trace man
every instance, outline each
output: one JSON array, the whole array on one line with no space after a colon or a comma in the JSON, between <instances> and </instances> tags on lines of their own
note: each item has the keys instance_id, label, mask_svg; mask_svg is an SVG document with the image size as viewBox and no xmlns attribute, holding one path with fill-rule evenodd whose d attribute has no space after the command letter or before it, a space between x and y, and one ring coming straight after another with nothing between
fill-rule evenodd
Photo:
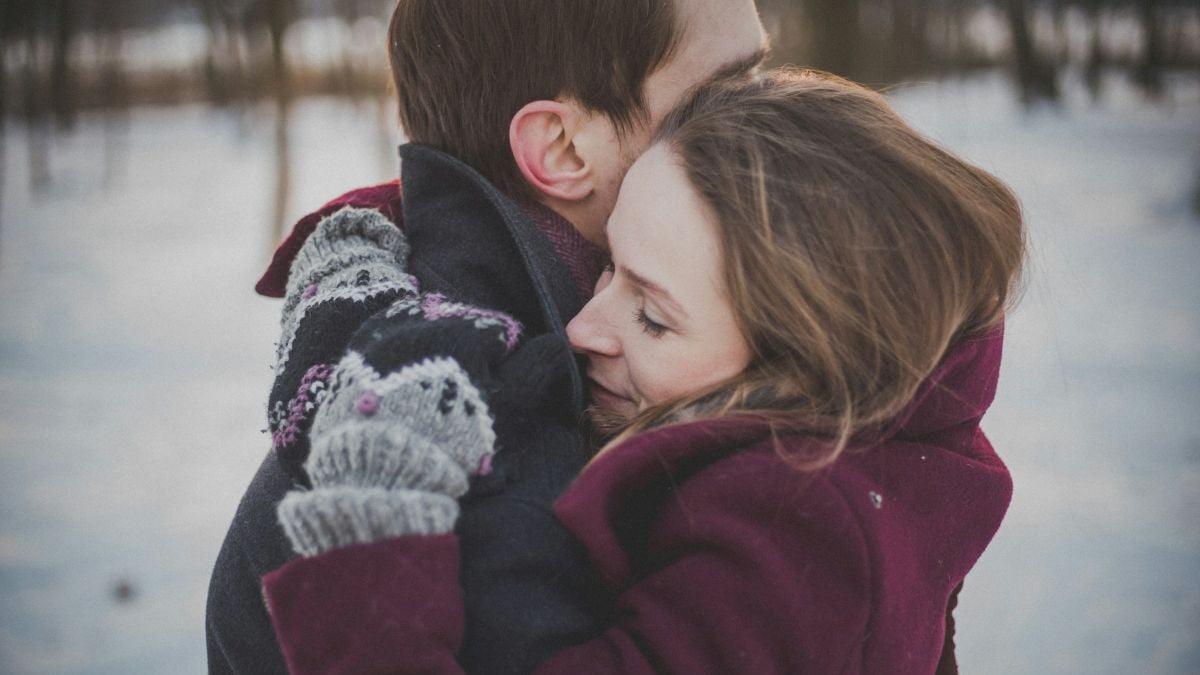
<instances>
[{"instance_id":1,"label":"man","mask_svg":"<svg viewBox=\"0 0 1200 675\"><path fill-rule=\"evenodd\" d=\"M402 182L349 193L299 223L281 247L257 288L264 295L282 297L293 259L321 218L346 205L375 208L403 226L413 246L410 268L425 290L449 291L520 318L531 332L557 335L590 294L605 243L604 226L626 170L648 142L655 125L691 87L710 78L737 75L760 65L766 41L752 0L542 0L527 2L400 0L392 18L389 46L404 131L414 144L403 151ZM576 432L563 429L564 420L578 420L580 386L572 359L553 361L570 382L569 403L546 405L545 419L522 420L521 453L501 453L515 465L499 468L508 477L474 485L462 508L463 584L469 617L463 659L468 670L520 671L588 631L586 603L571 587L583 565L571 565L566 535L549 516L549 505L583 463ZM302 426L287 428L288 409L272 419L275 444L243 498L216 563L210 585L207 622L210 673L286 673L261 593L260 577L295 557L276 521L276 506L288 490L307 480L300 466L307 453ZM299 338L323 330L322 351L292 360L318 365L337 359L350 337L336 321L323 326L292 325ZM305 380L294 362L283 367L292 345L285 339L273 402L279 407ZM473 627L476 620L490 630L506 622L495 607L532 607L502 638ZM540 589L511 571L561 573L562 588ZM380 309L390 295L367 296ZM524 209L508 209L509 197Z\"/></svg>"}]
</instances>

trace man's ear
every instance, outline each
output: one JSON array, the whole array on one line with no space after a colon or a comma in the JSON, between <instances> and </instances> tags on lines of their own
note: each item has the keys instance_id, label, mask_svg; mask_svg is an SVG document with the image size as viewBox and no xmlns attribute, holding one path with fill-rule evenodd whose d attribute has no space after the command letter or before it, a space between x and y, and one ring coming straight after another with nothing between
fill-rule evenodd
<instances>
[{"instance_id":1,"label":"man's ear","mask_svg":"<svg viewBox=\"0 0 1200 675\"><path fill-rule=\"evenodd\" d=\"M573 106L556 101L541 100L528 103L515 114L510 124L510 145L515 160L524 178L536 191L549 197L569 201L582 201L595 190L593 170L575 143L577 133L585 122L585 115Z\"/></svg>"}]
</instances>

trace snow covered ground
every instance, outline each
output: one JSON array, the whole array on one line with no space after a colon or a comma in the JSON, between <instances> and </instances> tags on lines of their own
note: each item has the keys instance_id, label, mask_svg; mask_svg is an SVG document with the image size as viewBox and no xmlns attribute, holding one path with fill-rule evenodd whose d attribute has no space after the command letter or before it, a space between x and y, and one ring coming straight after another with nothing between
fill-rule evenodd
<instances>
[{"instance_id":1,"label":"snow covered ground","mask_svg":"<svg viewBox=\"0 0 1200 675\"><path fill-rule=\"evenodd\" d=\"M278 326L278 302L254 296L252 288L275 243L271 227L274 123L268 108L241 118L201 107L137 110L132 115L118 175L104 188L104 122L93 119L53 148L50 193L35 197L29 191L24 129L8 128L6 180L0 224L0 673L199 673L204 671L203 613L208 574L240 495L270 444L262 430ZM293 114L295 215L357 185L383 180L395 171L391 138L380 151L374 111L323 99L302 104ZM133 587L130 602L115 601L116 588L125 579Z\"/></svg>"},{"instance_id":2,"label":"snow covered ground","mask_svg":"<svg viewBox=\"0 0 1200 675\"><path fill-rule=\"evenodd\" d=\"M78 130L53 144L50 187L39 195L30 191L25 128L8 125L0 209L0 673L203 673L203 612L208 573L238 498L269 445L262 434L278 306L250 290L272 248L273 123L267 109L239 116L198 107L134 110L126 133L107 137L103 118L85 118ZM1116 76L1099 104L1092 105L1074 86L1062 108L1020 111L1002 75L903 86L893 93L897 105L917 126L1012 184L1027 207L1032 249L1027 297L1011 318L1000 394L985 426L1013 472L1017 486L1011 511L997 538L968 580L959 612L959 654L964 673L1196 673L1200 666L1200 533L1195 524L1200 498L1200 221L1189 208L1200 162L1200 78L1173 79L1167 101L1147 106ZM295 217L348 188L388 178L395 172L389 137L382 145L376 111L328 99L299 103L292 122L294 187L288 211ZM117 172L105 178L105 147L115 153Z\"/></svg>"},{"instance_id":3,"label":"snow covered ground","mask_svg":"<svg viewBox=\"0 0 1200 675\"><path fill-rule=\"evenodd\" d=\"M959 646L964 673L1200 673L1200 482L1200 220L1189 207L1200 173L1200 79L1177 79L1165 104L1147 108L1121 78L1109 78L1103 105L1093 106L1076 86L1061 109L1020 114L1001 79L990 78L907 87L895 94L896 106L920 128L1007 181L1023 200L1030 229L1031 256L1026 296L1008 324L1005 358L997 401L983 425L1015 476L1014 501L1000 533L967 581L961 600Z\"/></svg>"}]
</instances>

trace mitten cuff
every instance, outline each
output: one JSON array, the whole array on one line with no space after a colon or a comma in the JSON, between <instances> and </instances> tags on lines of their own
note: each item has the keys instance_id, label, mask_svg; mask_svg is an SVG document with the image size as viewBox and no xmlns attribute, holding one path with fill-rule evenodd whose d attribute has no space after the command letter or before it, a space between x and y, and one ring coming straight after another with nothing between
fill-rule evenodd
<instances>
[{"instance_id":1,"label":"mitten cuff","mask_svg":"<svg viewBox=\"0 0 1200 675\"><path fill-rule=\"evenodd\" d=\"M455 500L444 495L414 490L391 490L345 486L322 487L306 492L292 492L285 496L277 508L278 519L296 552L307 558L335 549L409 535L436 535L451 532L460 510Z\"/></svg>"},{"instance_id":2,"label":"mitten cuff","mask_svg":"<svg viewBox=\"0 0 1200 675\"><path fill-rule=\"evenodd\" d=\"M333 415L325 415L314 429L310 453L304 467L315 487L346 485L365 488L400 489L434 492L456 498L465 494L469 487L467 470L455 458L412 429L413 422L402 417L394 417L346 419L330 426Z\"/></svg>"}]
</instances>

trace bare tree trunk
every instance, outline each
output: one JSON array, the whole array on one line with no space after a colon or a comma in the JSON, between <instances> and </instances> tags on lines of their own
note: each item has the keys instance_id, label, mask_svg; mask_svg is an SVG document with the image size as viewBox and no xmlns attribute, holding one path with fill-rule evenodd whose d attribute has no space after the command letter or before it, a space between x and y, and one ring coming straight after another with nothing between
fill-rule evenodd
<instances>
[{"instance_id":1,"label":"bare tree trunk","mask_svg":"<svg viewBox=\"0 0 1200 675\"><path fill-rule=\"evenodd\" d=\"M1192 203L1193 211L1197 217L1200 217L1200 166L1197 167L1195 185L1193 189L1193 198Z\"/></svg>"},{"instance_id":2,"label":"bare tree trunk","mask_svg":"<svg viewBox=\"0 0 1200 675\"><path fill-rule=\"evenodd\" d=\"M208 99L219 106L225 106L245 99L247 94L245 82L246 76L241 50L242 27L234 20L226 3L221 0L192 0L199 9L207 35L206 51L203 61L203 80Z\"/></svg>"},{"instance_id":3,"label":"bare tree trunk","mask_svg":"<svg viewBox=\"0 0 1200 675\"><path fill-rule=\"evenodd\" d=\"M227 83L226 87L230 92L231 100L237 103L246 101L249 97L249 71L248 56L244 54L242 48L245 35L245 30L226 10L221 16L223 23L223 47L222 51L224 55L223 76Z\"/></svg>"},{"instance_id":4,"label":"bare tree trunk","mask_svg":"<svg viewBox=\"0 0 1200 675\"><path fill-rule=\"evenodd\" d=\"M1071 59L1069 33L1065 14L1066 4L1063 0L1051 0L1049 8L1052 13L1052 24L1055 43L1055 51L1053 61L1057 64L1065 66L1070 64Z\"/></svg>"},{"instance_id":5,"label":"bare tree trunk","mask_svg":"<svg viewBox=\"0 0 1200 675\"><path fill-rule=\"evenodd\" d=\"M359 86L355 55L351 45L343 43L341 51L340 68L341 84L340 88L348 97L357 102L361 96L361 91ZM338 3L340 17L346 26L353 30L353 26L359 17L359 7L357 2L344 0Z\"/></svg>"},{"instance_id":6,"label":"bare tree trunk","mask_svg":"<svg viewBox=\"0 0 1200 675\"><path fill-rule=\"evenodd\" d=\"M1106 61L1103 45L1102 16L1099 5L1100 0L1088 0L1084 3L1090 25L1090 36L1089 47L1084 68L1084 81L1093 100L1098 100L1101 95L1102 82L1101 77Z\"/></svg>"},{"instance_id":7,"label":"bare tree trunk","mask_svg":"<svg viewBox=\"0 0 1200 675\"><path fill-rule=\"evenodd\" d=\"M807 30L812 46L812 65L842 75L854 77L858 66L857 51L859 32L859 0L808 0L807 5Z\"/></svg>"},{"instance_id":8,"label":"bare tree trunk","mask_svg":"<svg viewBox=\"0 0 1200 675\"><path fill-rule=\"evenodd\" d=\"M12 44L15 33L13 23L13 17L9 16L12 11L11 6L0 6L0 125L5 121L8 115L8 97L7 66L6 57L8 49L8 45Z\"/></svg>"},{"instance_id":9,"label":"bare tree trunk","mask_svg":"<svg viewBox=\"0 0 1200 675\"><path fill-rule=\"evenodd\" d=\"M284 47L284 40L287 29L294 19L295 13L294 0L266 0L267 25L271 46L272 63L277 86L279 91L286 97L290 94L290 75Z\"/></svg>"},{"instance_id":10,"label":"bare tree trunk","mask_svg":"<svg viewBox=\"0 0 1200 675\"><path fill-rule=\"evenodd\" d=\"M114 3L97 18L97 29L100 36L100 51L98 55L101 87L101 106L105 115L104 132L104 159L103 184L108 187L115 183L122 170L128 135L130 99L128 82L121 65L123 9L121 3Z\"/></svg>"},{"instance_id":11,"label":"bare tree trunk","mask_svg":"<svg viewBox=\"0 0 1200 675\"><path fill-rule=\"evenodd\" d=\"M1144 38L1143 53L1135 72L1135 78L1149 96L1154 97L1160 96L1162 92L1162 75L1163 61L1161 28L1159 20L1159 0L1141 0L1139 6Z\"/></svg>"},{"instance_id":12,"label":"bare tree trunk","mask_svg":"<svg viewBox=\"0 0 1200 675\"><path fill-rule=\"evenodd\" d=\"M971 6L961 0L951 0L947 8L946 29L947 65L952 68L954 64L959 64L974 60L974 51L966 36L968 16Z\"/></svg>"},{"instance_id":13,"label":"bare tree trunk","mask_svg":"<svg viewBox=\"0 0 1200 675\"><path fill-rule=\"evenodd\" d=\"M49 183L48 137L46 106L39 85L39 64L36 33L31 27L25 36L26 58L22 74L24 118L26 126L30 184L32 193L41 193Z\"/></svg>"},{"instance_id":14,"label":"bare tree trunk","mask_svg":"<svg viewBox=\"0 0 1200 675\"><path fill-rule=\"evenodd\" d=\"M12 9L11 5L0 6L0 226L3 221L4 190L7 171L6 159L7 123L9 114L8 105L8 85L6 53L15 33L11 15Z\"/></svg>"},{"instance_id":15,"label":"bare tree trunk","mask_svg":"<svg viewBox=\"0 0 1200 675\"><path fill-rule=\"evenodd\" d=\"M1026 0L1006 0L1006 10L1012 38L1012 44L1017 80L1022 101L1027 105L1036 100L1043 99L1055 101L1058 97L1057 75L1053 66L1043 61L1039 56L1034 45L1028 21Z\"/></svg>"},{"instance_id":16,"label":"bare tree trunk","mask_svg":"<svg viewBox=\"0 0 1200 675\"><path fill-rule=\"evenodd\" d=\"M287 205L290 188L290 156L288 126L292 92L288 65L284 48L284 35L294 16L294 0L266 0L267 18L276 86L276 128L275 139L276 185L272 223L274 240L278 241L284 231Z\"/></svg>"},{"instance_id":17,"label":"bare tree trunk","mask_svg":"<svg viewBox=\"0 0 1200 675\"><path fill-rule=\"evenodd\" d=\"M74 125L75 85L70 52L75 33L75 28L78 17L78 7L73 0L57 0L51 9L47 7L47 11L53 11L54 31L50 86L50 101L52 110L59 128L70 128Z\"/></svg>"},{"instance_id":18,"label":"bare tree trunk","mask_svg":"<svg viewBox=\"0 0 1200 675\"><path fill-rule=\"evenodd\" d=\"M207 32L207 42L203 65L204 81L205 89L209 100L219 105L227 104L231 97L227 85L228 81L218 61L219 55L222 51L222 21L221 12L216 0L196 0Z\"/></svg>"},{"instance_id":19,"label":"bare tree trunk","mask_svg":"<svg viewBox=\"0 0 1200 675\"><path fill-rule=\"evenodd\" d=\"M765 26L772 35L772 50L773 60L777 63L794 63L807 65L811 63L811 45L807 45L806 28L807 18L797 5L787 0L758 0Z\"/></svg>"},{"instance_id":20,"label":"bare tree trunk","mask_svg":"<svg viewBox=\"0 0 1200 675\"><path fill-rule=\"evenodd\" d=\"M281 98L277 100L275 138L275 158L276 182L272 214L272 246L282 238L286 224L287 210L290 188L290 150L288 132L290 109L289 102Z\"/></svg>"},{"instance_id":21,"label":"bare tree trunk","mask_svg":"<svg viewBox=\"0 0 1200 675\"><path fill-rule=\"evenodd\" d=\"M891 45L892 61L885 70L889 76L895 78L915 71L925 64L928 50L926 31L927 27L927 12L924 2L911 0L890 0L891 24Z\"/></svg>"}]
</instances>

